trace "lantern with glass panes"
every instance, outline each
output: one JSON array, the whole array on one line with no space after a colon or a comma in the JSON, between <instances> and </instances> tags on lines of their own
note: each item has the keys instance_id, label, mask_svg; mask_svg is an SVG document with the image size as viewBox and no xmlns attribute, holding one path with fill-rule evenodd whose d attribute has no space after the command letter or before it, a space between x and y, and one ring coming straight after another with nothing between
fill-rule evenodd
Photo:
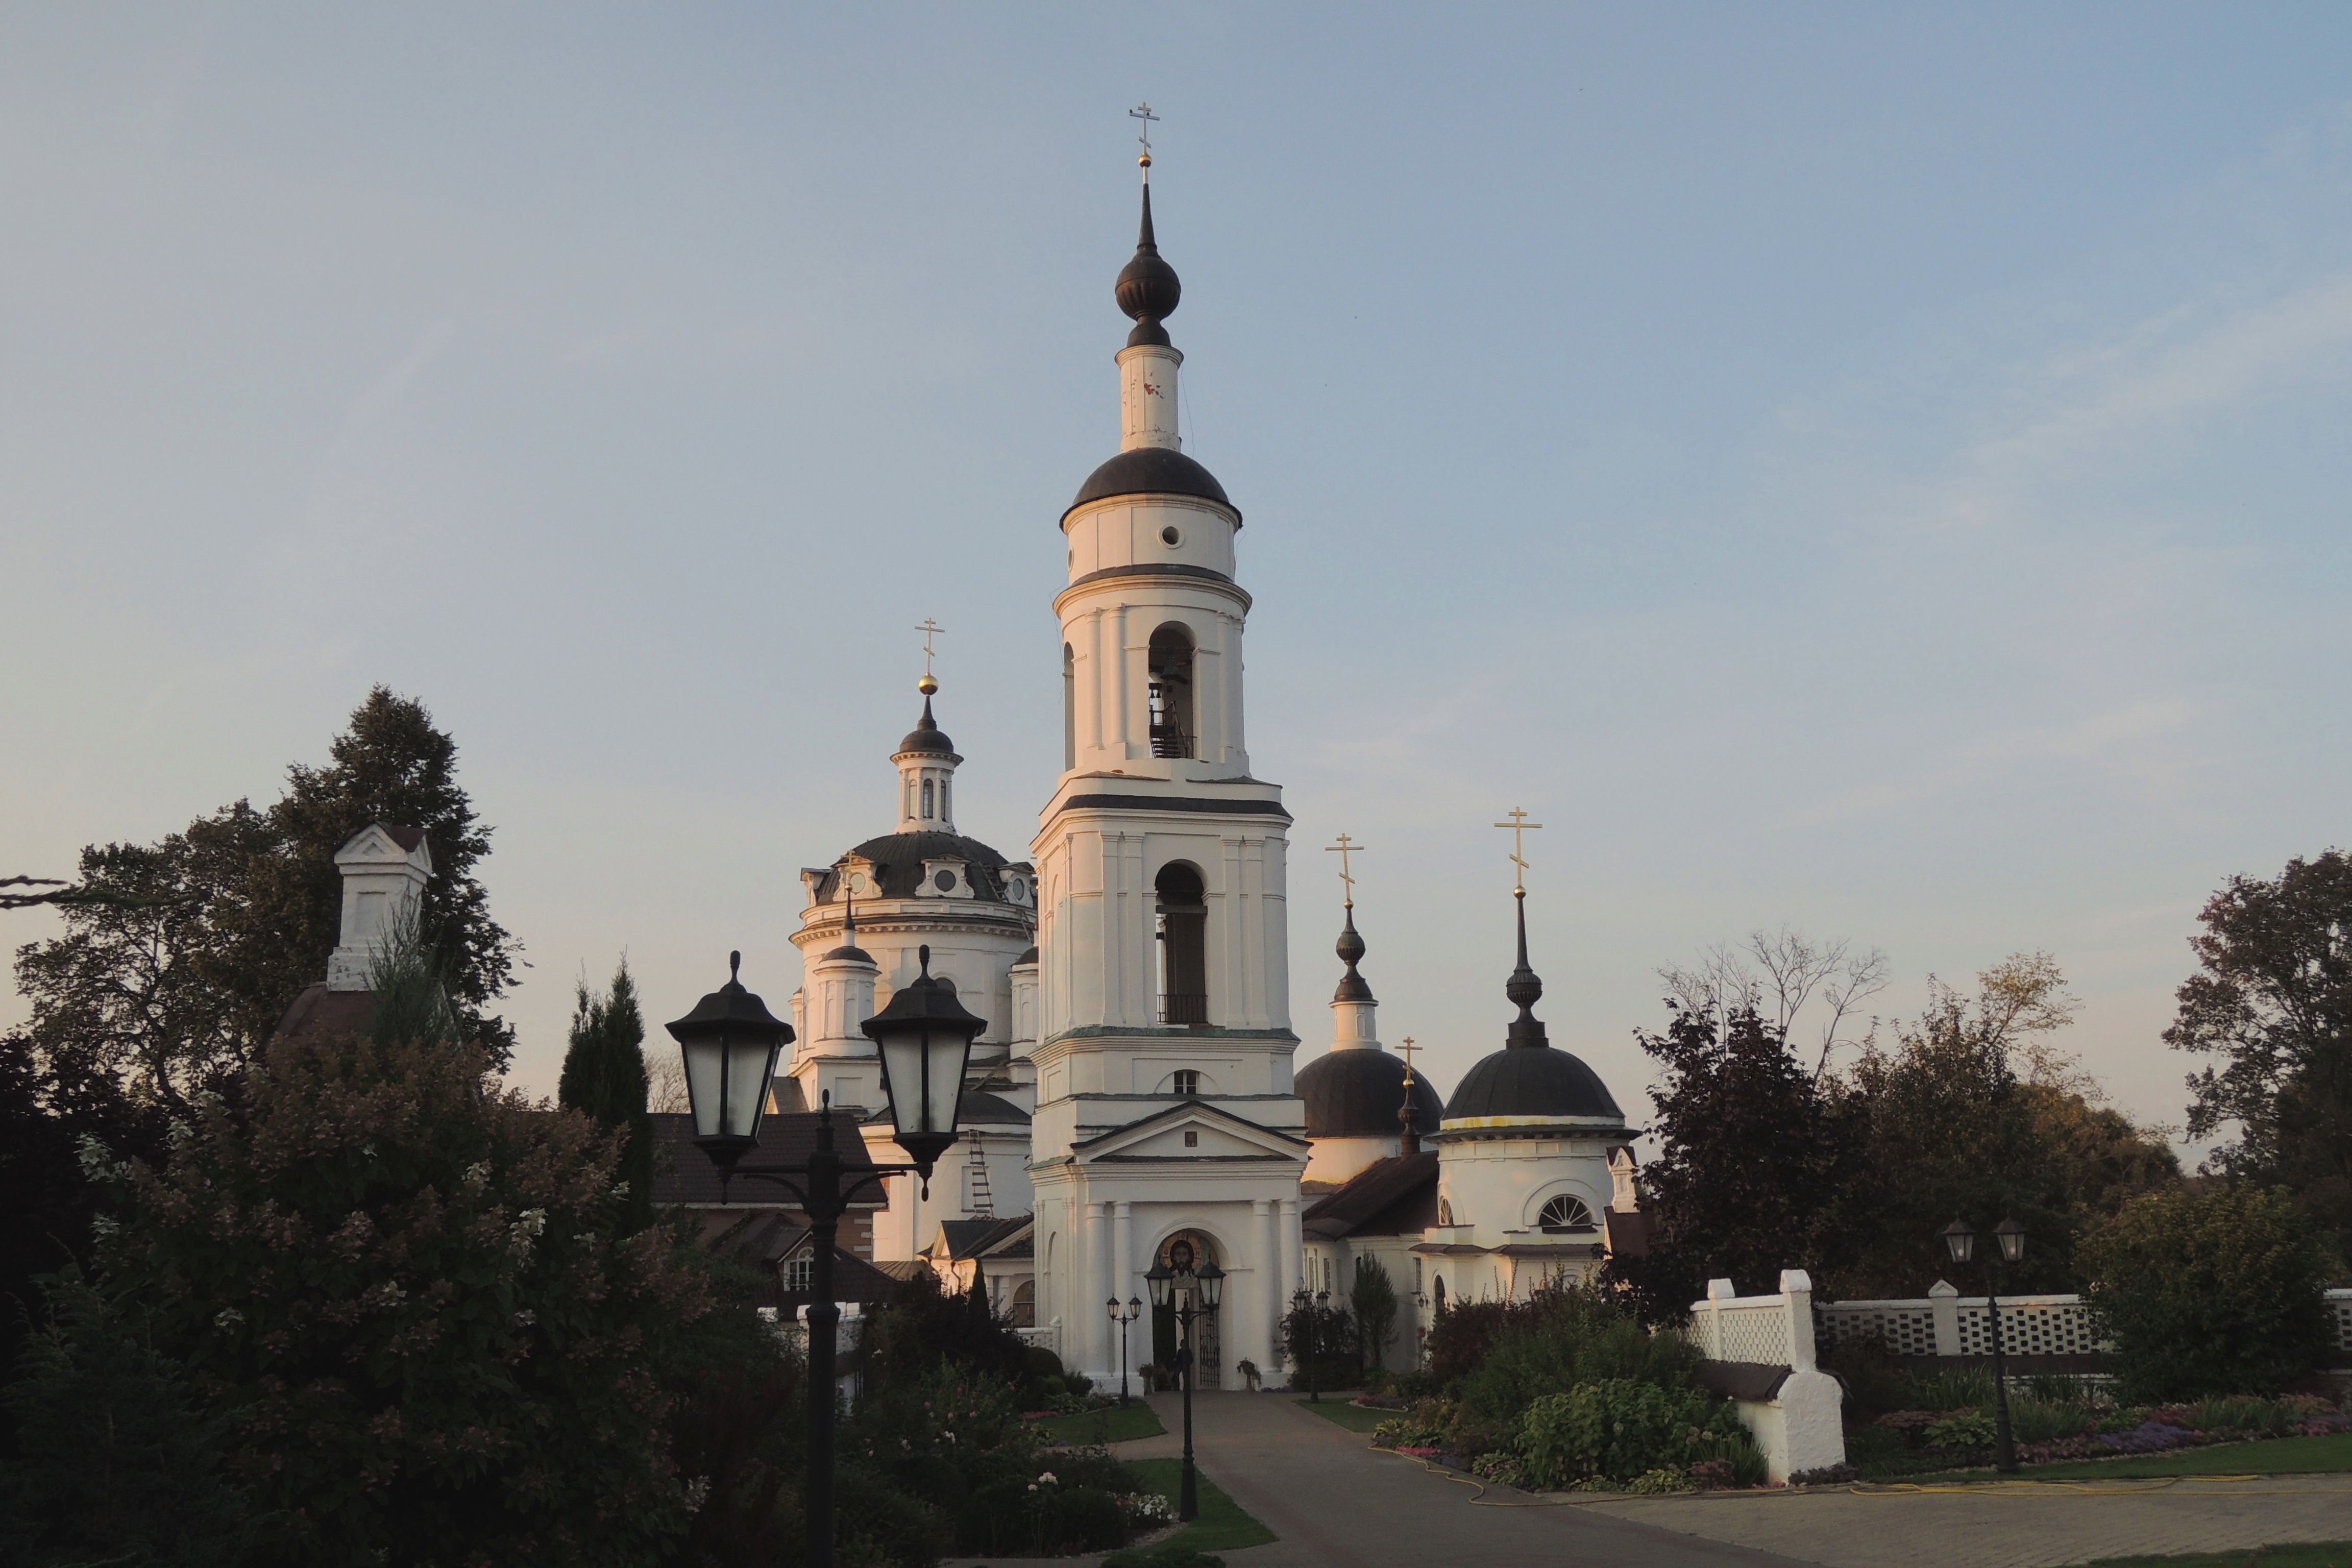
<instances>
[{"instance_id":1,"label":"lantern with glass panes","mask_svg":"<svg viewBox=\"0 0 2352 1568\"><path fill-rule=\"evenodd\" d=\"M863 1026L881 1056L897 1142L913 1160L909 1165L859 1165L848 1173L835 1147L829 1093L821 1095L812 1151L801 1164L743 1163L744 1156L757 1147L779 1051L794 1033L740 983L740 952L730 953L730 980L667 1028L679 1044L685 1065L695 1138L720 1176L722 1205L735 1178L765 1182L789 1192L809 1219L813 1252L806 1321L809 1376L806 1560L811 1568L832 1568L835 1528L833 1449L836 1406L834 1261L839 1220L858 1192L892 1175L914 1175L925 1190L939 1156L955 1142L961 1087L972 1041L988 1026L959 1004L951 985L929 976L929 946L919 949L920 973Z\"/></svg>"},{"instance_id":2,"label":"lantern with glass panes","mask_svg":"<svg viewBox=\"0 0 2352 1568\"><path fill-rule=\"evenodd\" d=\"M2004 1218L1992 1231L1998 1247L1986 1259L1989 1274L1987 1306L1993 1378L1996 1394L1996 1466L2001 1472L2013 1473L2018 1469L2006 1380L2000 1301L2002 1263L2014 1264L2021 1261L2027 1232L2014 1218ZM1977 1232L1963 1219L1957 1218L1941 1233L1953 1263L1966 1266L1975 1258Z\"/></svg>"}]
</instances>

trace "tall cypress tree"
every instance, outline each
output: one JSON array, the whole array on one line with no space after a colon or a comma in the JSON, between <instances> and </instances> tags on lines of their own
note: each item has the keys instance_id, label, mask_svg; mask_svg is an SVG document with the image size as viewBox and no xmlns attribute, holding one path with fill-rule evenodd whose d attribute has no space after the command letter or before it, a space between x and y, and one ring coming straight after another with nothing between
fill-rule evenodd
<instances>
[{"instance_id":1,"label":"tall cypress tree","mask_svg":"<svg viewBox=\"0 0 2352 1568\"><path fill-rule=\"evenodd\" d=\"M559 1084L559 1103L588 1114L606 1129L626 1129L628 1141L616 1174L628 1184L627 1223L631 1235L650 1222L653 1150L647 1101L648 1087L642 1051L644 1025L635 990L624 958L618 966L609 992L599 995L583 981L577 986L575 1016Z\"/></svg>"}]
</instances>

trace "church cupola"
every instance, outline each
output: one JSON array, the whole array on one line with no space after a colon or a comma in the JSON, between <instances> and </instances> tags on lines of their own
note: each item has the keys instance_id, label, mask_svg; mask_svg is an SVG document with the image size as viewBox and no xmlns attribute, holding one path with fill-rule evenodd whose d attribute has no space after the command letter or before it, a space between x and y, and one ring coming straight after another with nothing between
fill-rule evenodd
<instances>
[{"instance_id":1,"label":"church cupola","mask_svg":"<svg viewBox=\"0 0 2352 1568\"><path fill-rule=\"evenodd\" d=\"M937 727L930 699L940 687L935 678L928 672L917 682L925 700L919 724L903 739L892 758L900 773L898 832L927 831L955 833L952 813L952 784L955 768L963 759L954 752L950 739Z\"/></svg>"},{"instance_id":2,"label":"church cupola","mask_svg":"<svg viewBox=\"0 0 2352 1568\"><path fill-rule=\"evenodd\" d=\"M1523 884L1516 889L1517 963L1504 987L1506 998L1518 1008L1518 1016L1507 1026L1504 1047L1477 1062L1456 1088L1444 1110L1444 1130L1553 1127L1564 1129L1622 1129L1623 1114L1601 1079L1582 1059L1551 1046L1531 1007L1543 995L1543 984L1528 963L1525 888Z\"/></svg>"}]
</instances>

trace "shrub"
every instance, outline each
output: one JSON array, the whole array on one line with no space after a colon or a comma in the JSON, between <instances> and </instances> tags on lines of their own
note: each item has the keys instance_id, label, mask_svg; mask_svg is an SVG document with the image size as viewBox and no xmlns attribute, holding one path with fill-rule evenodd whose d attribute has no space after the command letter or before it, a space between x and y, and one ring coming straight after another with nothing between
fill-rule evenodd
<instances>
[{"instance_id":1,"label":"shrub","mask_svg":"<svg viewBox=\"0 0 2352 1568\"><path fill-rule=\"evenodd\" d=\"M1670 1467L1682 1468L1706 1458L1731 1458L1736 1449L1754 1447L1728 1403L1693 1389L1670 1390L1619 1378L1540 1397L1529 1405L1519 1426L1514 1447L1532 1484L1557 1490L1584 1480L1625 1481Z\"/></svg>"},{"instance_id":2,"label":"shrub","mask_svg":"<svg viewBox=\"0 0 2352 1568\"><path fill-rule=\"evenodd\" d=\"M1923 1436L1927 1446L1932 1447L1968 1450L1989 1449L1994 1447L1998 1436L1994 1416L1970 1409L1953 1412L1925 1429Z\"/></svg>"},{"instance_id":3,"label":"shrub","mask_svg":"<svg viewBox=\"0 0 2352 1568\"><path fill-rule=\"evenodd\" d=\"M1095 1383L1087 1374L1073 1372L1065 1373L1065 1382L1069 1393L1076 1398L1085 1399L1092 1395Z\"/></svg>"},{"instance_id":4,"label":"shrub","mask_svg":"<svg viewBox=\"0 0 2352 1568\"><path fill-rule=\"evenodd\" d=\"M1534 1399L1587 1384L1626 1380L1673 1388L1695 1388L1698 1353L1677 1334L1654 1334L1617 1302L1593 1292L1570 1289L1548 1292L1491 1341L1480 1364L1461 1382L1462 1405L1475 1420L1508 1426L1516 1421Z\"/></svg>"},{"instance_id":5,"label":"shrub","mask_svg":"<svg viewBox=\"0 0 2352 1568\"><path fill-rule=\"evenodd\" d=\"M955 1542L947 1517L928 1500L891 1486L863 1467L843 1467L836 1475L836 1516L845 1560L849 1542L867 1543L885 1560L899 1568L930 1568Z\"/></svg>"},{"instance_id":6,"label":"shrub","mask_svg":"<svg viewBox=\"0 0 2352 1568\"><path fill-rule=\"evenodd\" d=\"M2240 1184L2196 1194L2184 1190L2156 1194L2129 1204L2085 1248L2091 1278L2085 1295L2104 1331L2115 1342L2117 1373L2129 1396L2151 1400L2226 1394L2274 1394L2318 1363L2331 1338L2324 1294L2330 1250L2316 1230L2296 1212L2288 1194Z\"/></svg>"}]
</instances>

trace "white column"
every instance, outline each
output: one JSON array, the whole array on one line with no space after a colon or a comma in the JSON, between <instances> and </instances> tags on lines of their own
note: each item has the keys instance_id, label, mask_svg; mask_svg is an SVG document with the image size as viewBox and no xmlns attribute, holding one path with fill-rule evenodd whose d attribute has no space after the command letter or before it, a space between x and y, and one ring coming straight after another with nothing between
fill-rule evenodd
<instances>
[{"instance_id":1,"label":"white column","mask_svg":"<svg viewBox=\"0 0 2352 1568\"><path fill-rule=\"evenodd\" d=\"M1262 1282L1259 1288L1260 1309L1257 1314L1257 1333L1251 1337L1263 1339L1260 1347L1247 1352L1270 1377L1280 1342L1280 1323L1283 1308L1280 1294L1280 1251L1277 1246L1275 1205L1270 1199L1255 1199L1252 1204L1257 1269Z\"/></svg>"},{"instance_id":2,"label":"white column","mask_svg":"<svg viewBox=\"0 0 2352 1568\"><path fill-rule=\"evenodd\" d=\"M1105 676L1115 682L1116 750L1122 759L1136 755L1131 742L1131 686L1127 626L1128 608L1120 604L1111 610L1112 663L1106 668Z\"/></svg>"},{"instance_id":3,"label":"white column","mask_svg":"<svg viewBox=\"0 0 2352 1568\"><path fill-rule=\"evenodd\" d=\"M1087 1266L1076 1275L1081 1296L1071 1307L1076 1320L1090 1326L1074 1337L1082 1351L1068 1361L1071 1367L1098 1376L1115 1352L1114 1346L1105 1354L1106 1315L1100 1308L1100 1282L1110 1268L1110 1237L1103 1203L1090 1202L1084 1205L1084 1229L1087 1252ZM1090 1283L1097 1289L1086 1289Z\"/></svg>"},{"instance_id":4,"label":"white column","mask_svg":"<svg viewBox=\"0 0 2352 1568\"><path fill-rule=\"evenodd\" d=\"M1080 696L1087 712L1088 739L1091 748L1098 752L1103 748L1105 740L1105 652L1103 629L1103 611L1098 607L1087 614L1087 672L1080 684Z\"/></svg>"},{"instance_id":5,"label":"white column","mask_svg":"<svg viewBox=\"0 0 2352 1568\"><path fill-rule=\"evenodd\" d=\"M1298 1199L1285 1198L1280 1200L1274 1227L1280 1310L1286 1311L1300 1283L1301 1239Z\"/></svg>"},{"instance_id":6,"label":"white column","mask_svg":"<svg viewBox=\"0 0 2352 1568\"><path fill-rule=\"evenodd\" d=\"M1132 1203L1119 1200L1114 1205L1113 1266L1107 1300L1123 1300L1140 1292L1133 1288L1134 1268Z\"/></svg>"}]
</instances>

